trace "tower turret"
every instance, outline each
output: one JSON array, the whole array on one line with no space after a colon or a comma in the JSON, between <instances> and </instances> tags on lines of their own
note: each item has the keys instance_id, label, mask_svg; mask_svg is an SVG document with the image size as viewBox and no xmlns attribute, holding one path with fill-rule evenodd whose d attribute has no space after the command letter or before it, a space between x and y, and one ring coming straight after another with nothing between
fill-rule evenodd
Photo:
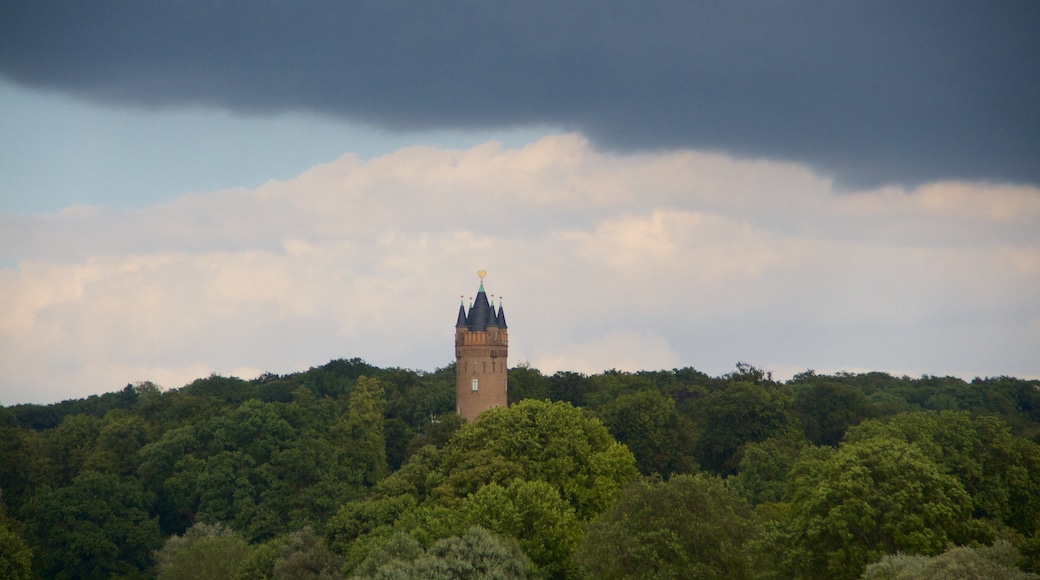
<instances>
[{"instance_id":1,"label":"tower turret","mask_svg":"<svg viewBox=\"0 0 1040 580\"><path fill-rule=\"evenodd\" d=\"M507 405L507 370L508 336L503 309L500 303L497 315L493 304L489 302L483 283L486 272L481 270L477 272L480 281L478 292L468 311L461 304L456 327L456 384L457 412L461 417L471 420L488 408Z\"/></svg>"}]
</instances>

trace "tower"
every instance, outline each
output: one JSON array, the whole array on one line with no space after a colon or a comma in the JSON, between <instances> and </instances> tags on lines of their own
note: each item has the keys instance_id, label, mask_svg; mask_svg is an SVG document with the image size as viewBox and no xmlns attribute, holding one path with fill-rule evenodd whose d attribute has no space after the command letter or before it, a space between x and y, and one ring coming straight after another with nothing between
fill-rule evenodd
<instances>
[{"instance_id":1,"label":"tower","mask_svg":"<svg viewBox=\"0 0 1040 580\"><path fill-rule=\"evenodd\" d=\"M464 303L460 304L455 335L457 413L466 420L473 420L483 411L489 408L507 405L507 368L508 334L503 307L500 303L496 314L493 301L489 302L482 282L487 272L481 270L477 272L481 282L478 292L467 314Z\"/></svg>"}]
</instances>

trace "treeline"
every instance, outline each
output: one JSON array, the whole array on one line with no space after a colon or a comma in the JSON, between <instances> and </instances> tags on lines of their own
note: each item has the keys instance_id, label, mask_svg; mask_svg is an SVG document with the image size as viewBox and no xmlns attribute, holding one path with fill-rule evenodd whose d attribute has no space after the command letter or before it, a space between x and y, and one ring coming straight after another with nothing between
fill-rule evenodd
<instances>
[{"instance_id":1,"label":"treeline","mask_svg":"<svg viewBox=\"0 0 1040 580\"><path fill-rule=\"evenodd\" d=\"M895 377L882 373L818 375L810 370L782 383L749 364L716 378L690 368L651 372L547 375L525 365L509 370L509 408L492 409L470 424L454 415L454 366L428 373L375 367L354 359L337 360L301 373L245 380L214 375L168 391L150 383L133 384L118 392L50 405L17 405L0 409L0 578L759 578L1032 578L1040 569L1040 382L1005 377L965 381L953 377Z\"/></svg>"}]
</instances>

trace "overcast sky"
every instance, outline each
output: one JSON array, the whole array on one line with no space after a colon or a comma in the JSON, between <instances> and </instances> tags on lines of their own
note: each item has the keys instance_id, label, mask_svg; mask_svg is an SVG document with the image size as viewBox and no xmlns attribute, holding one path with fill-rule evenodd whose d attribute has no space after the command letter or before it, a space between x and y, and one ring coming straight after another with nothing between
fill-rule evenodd
<instances>
[{"instance_id":1,"label":"overcast sky","mask_svg":"<svg viewBox=\"0 0 1040 580\"><path fill-rule=\"evenodd\" d=\"M545 371L691 367L718 375L743 360L785 376L807 369L1040 377L1040 5L1035 2L443 2L11 2L0 7L0 403L45 402L109 391L146 379L172 388L213 372L242 376L302 370L334 358L359 356L374 364L433 370L452 361L452 329L459 300L474 295L478 267L488 270L487 291L503 298L511 331L511 363L526 361Z\"/></svg>"}]
</instances>

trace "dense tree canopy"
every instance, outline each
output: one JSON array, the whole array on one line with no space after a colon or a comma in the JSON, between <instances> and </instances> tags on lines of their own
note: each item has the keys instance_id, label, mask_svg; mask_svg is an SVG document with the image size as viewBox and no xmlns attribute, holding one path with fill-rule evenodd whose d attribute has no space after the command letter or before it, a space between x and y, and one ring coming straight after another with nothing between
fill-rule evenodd
<instances>
[{"instance_id":1,"label":"dense tree canopy","mask_svg":"<svg viewBox=\"0 0 1040 580\"><path fill-rule=\"evenodd\" d=\"M1040 382L1001 377L966 381L949 377L896 377L882 373L801 373L785 383L748 364L715 378L691 368L630 373L612 370L593 375L563 372L548 376L524 364L509 371L509 407L491 410L469 423L454 414L454 366L426 372L376 367L352 358L286 375L265 374L253 380L211 375L174 390L143 381L112 393L53 404L0 407L0 577L108 578L453 577L492 578L673 577L852 578L862 573L937 574L962 569L1015 578L1040 569Z\"/></svg>"},{"instance_id":2,"label":"dense tree canopy","mask_svg":"<svg viewBox=\"0 0 1040 580\"><path fill-rule=\"evenodd\" d=\"M637 578L747 578L753 573L747 547L756 530L751 511L740 497L726 487L721 479L711 476L676 475L667 481L644 479L629 487L614 507L594 521L577 556L578 563L590 578L614 579Z\"/></svg>"},{"instance_id":3,"label":"dense tree canopy","mask_svg":"<svg viewBox=\"0 0 1040 580\"><path fill-rule=\"evenodd\" d=\"M964 543L980 539L976 527L971 525L971 498L957 479L947 474L916 447L898 439L881 436L841 445L838 451L825 460L808 468L794 486L791 505L795 538L791 559L795 562L795 570L808 577L855 578L861 574L865 565L886 554L899 553L934 555L954 542Z\"/></svg>"}]
</instances>

